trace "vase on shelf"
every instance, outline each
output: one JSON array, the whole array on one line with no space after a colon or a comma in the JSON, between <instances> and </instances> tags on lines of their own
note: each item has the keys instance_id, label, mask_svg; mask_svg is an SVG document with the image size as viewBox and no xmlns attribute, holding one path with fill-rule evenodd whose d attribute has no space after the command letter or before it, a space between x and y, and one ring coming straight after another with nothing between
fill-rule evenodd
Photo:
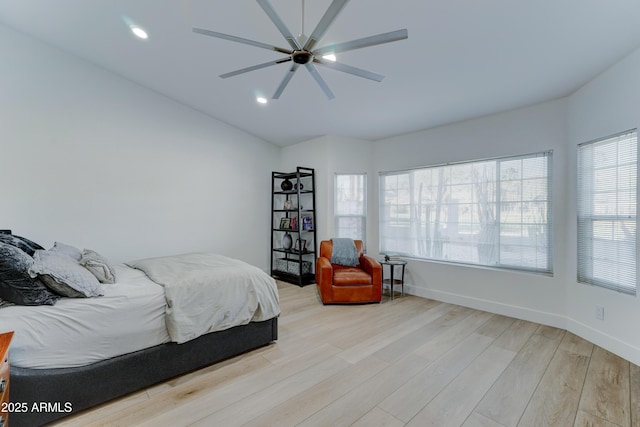
<instances>
[{"instance_id":1,"label":"vase on shelf","mask_svg":"<svg viewBox=\"0 0 640 427\"><path fill-rule=\"evenodd\" d=\"M282 245L285 250L290 250L293 244L293 241L291 236L289 233L285 233L285 234L282 239Z\"/></svg>"}]
</instances>

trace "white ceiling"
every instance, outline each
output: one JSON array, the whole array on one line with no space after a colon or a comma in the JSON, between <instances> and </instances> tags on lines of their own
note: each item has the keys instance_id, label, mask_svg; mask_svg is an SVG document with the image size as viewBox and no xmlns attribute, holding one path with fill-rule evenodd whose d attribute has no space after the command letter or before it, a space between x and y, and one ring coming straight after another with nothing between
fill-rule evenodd
<instances>
[{"instance_id":1,"label":"white ceiling","mask_svg":"<svg viewBox=\"0 0 640 427\"><path fill-rule=\"evenodd\" d=\"M194 26L288 48L288 44L255 0L0 0L0 22L73 54L218 119L279 145L288 145L323 135L337 135L374 140L528 105L568 95L640 45L640 0L350 0L317 47L407 27L409 39L339 54L341 62L387 76L379 83L321 67L320 72L337 98L328 101L304 67L299 69L279 100L261 106L254 101L258 93L270 98L291 65L280 64L227 79L219 79L218 75L285 56L275 52L192 33ZM271 4L294 35L301 33L301 0L271 0ZM306 0L305 33L309 35L332 0ZM139 40L128 31L128 22L136 23L149 33L149 40Z\"/></svg>"}]
</instances>

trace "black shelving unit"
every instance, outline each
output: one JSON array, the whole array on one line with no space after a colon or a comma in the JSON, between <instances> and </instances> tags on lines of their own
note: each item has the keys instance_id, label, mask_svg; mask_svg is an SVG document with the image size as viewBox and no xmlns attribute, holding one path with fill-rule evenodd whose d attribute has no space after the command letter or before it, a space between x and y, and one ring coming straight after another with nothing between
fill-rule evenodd
<instances>
[{"instance_id":1,"label":"black shelving unit","mask_svg":"<svg viewBox=\"0 0 640 427\"><path fill-rule=\"evenodd\" d=\"M272 276L284 281L302 286L314 283L315 279L315 261L317 250L317 242L316 235L317 223L315 193L315 183L314 168L297 167L295 172L272 172L271 271Z\"/></svg>"}]
</instances>

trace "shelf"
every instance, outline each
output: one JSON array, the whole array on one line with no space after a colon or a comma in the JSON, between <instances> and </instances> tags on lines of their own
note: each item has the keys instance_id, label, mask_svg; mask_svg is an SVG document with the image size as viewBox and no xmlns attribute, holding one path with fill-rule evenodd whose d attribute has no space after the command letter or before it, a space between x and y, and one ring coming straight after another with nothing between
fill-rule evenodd
<instances>
[{"instance_id":1,"label":"shelf","mask_svg":"<svg viewBox=\"0 0 640 427\"><path fill-rule=\"evenodd\" d=\"M314 282L315 278L314 270L315 266L314 258L317 251L317 241L316 228L317 224L315 190L315 172L313 168L297 167L295 172L272 172L272 220L271 243L271 268L272 276L302 286ZM283 249L282 244L283 233L295 234L292 238L295 242L299 239L306 242L304 246L308 249L303 253L294 249ZM283 191L281 186L284 180L289 180L293 188ZM290 219L297 228L281 228L277 225L287 225ZM304 225L315 227L311 229L304 229ZM292 207L286 209L285 204Z\"/></svg>"},{"instance_id":2,"label":"shelf","mask_svg":"<svg viewBox=\"0 0 640 427\"><path fill-rule=\"evenodd\" d=\"M294 250L281 248L275 248L272 250L278 252L283 253L297 255L306 255L315 254L315 252L314 251L310 251L302 252Z\"/></svg>"},{"instance_id":3,"label":"shelf","mask_svg":"<svg viewBox=\"0 0 640 427\"><path fill-rule=\"evenodd\" d=\"M284 179L295 180L299 178L306 178L310 177L313 178L314 174L313 169L305 168L299 168L302 169L306 169L310 171L311 172L286 172L288 173L280 172L273 172L273 177L279 179L286 180Z\"/></svg>"},{"instance_id":4,"label":"shelf","mask_svg":"<svg viewBox=\"0 0 640 427\"><path fill-rule=\"evenodd\" d=\"M284 229L280 229L276 228L272 230L278 232L298 233L313 233L316 231L314 230L300 230Z\"/></svg>"},{"instance_id":5,"label":"shelf","mask_svg":"<svg viewBox=\"0 0 640 427\"><path fill-rule=\"evenodd\" d=\"M273 269L270 274L274 277L290 283L300 284L300 286L303 286L315 283L315 274L303 274L302 276L296 275L283 271Z\"/></svg>"},{"instance_id":6,"label":"shelf","mask_svg":"<svg viewBox=\"0 0 640 427\"><path fill-rule=\"evenodd\" d=\"M290 190L286 191L282 190L277 190L272 194L279 195L297 195L298 191L294 189L295 190ZM304 189L299 191L300 194L311 194L314 192L311 190Z\"/></svg>"}]
</instances>

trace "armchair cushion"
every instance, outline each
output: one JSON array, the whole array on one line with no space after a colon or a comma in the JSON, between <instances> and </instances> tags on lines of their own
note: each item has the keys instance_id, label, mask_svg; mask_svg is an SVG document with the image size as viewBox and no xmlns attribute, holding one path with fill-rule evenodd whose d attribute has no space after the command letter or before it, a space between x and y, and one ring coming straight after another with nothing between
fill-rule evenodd
<instances>
[{"instance_id":1,"label":"armchair cushion","mask_svg":"<svg viewBox=\"0 0 640 427\"><path fill-rule=\"evenodd\" d=\"M334 268L333 277L333 286L369 285L373 284L371 275L367 273L358 267L345 267L343 268Z\"/></svg>"}]
</instances>

